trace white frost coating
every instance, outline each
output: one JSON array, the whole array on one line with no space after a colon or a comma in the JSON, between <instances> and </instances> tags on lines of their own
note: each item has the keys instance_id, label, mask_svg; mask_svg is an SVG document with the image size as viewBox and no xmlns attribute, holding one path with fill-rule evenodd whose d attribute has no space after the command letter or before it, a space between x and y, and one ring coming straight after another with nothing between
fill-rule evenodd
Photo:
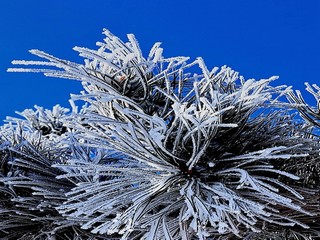
<instances>
[{"instance_id":1,"label":"white frost coating","mask_svg":"<svg viewBox=\"0 0 320 240\"><path fill-rule=\"evenodd\" d=\"M123 60L123 65L126 66L127 66L129 62L133 60L136 56L134 53L131 53L127 55Z\"/></svg>"},{"instance_id":2,"label":"white frost coating","mask_svg":"<svg viewBox=\"0 0 320 240\"><path fill-rule=\"evenodd\" d=\"M19 60L15 60L11 62L13 63L11 64L18 65L34 65L49 66L56 66L55 63L43 61L31 61Z\"/></svg>"},{"instance_id":3,"label":"white frost coating","mask_svg":"<svg viewBox=\"0 0 320 240\"><path fill-rule=\"evenodd\" d=\"M0 172L0 195L6 199L0 209L0 239L2 226L9 234L15 234L16 230L13 225L26 227L33 220L42 238L48 238L47 231L71 239L146 239L155 240L244 238L249 234L270 231L274 234L283 234L284 226L292 232L295 224L308 229L308 224L317 217L312 206L320 207L313 200L312 190L305 188L310 182L315 186L317 182L312 176L318 171L315 159L319 158L319 137L313 127L319 126L318 108L307 106L300 92L293 92L290 87L283 86L273 87L269 84L277 77L261 80L245 79L237 72L226 66L209 71L202 57L188 63L189 58L180 56L165 58L160 43L154 44L147 58L143 57L138 42L132 34L128 35L129 42L124 42L105 29L105 42L97 42L98 50L79 47L74 48L84 60L84 65L60 59L35 49L30 52L48 61L13 61L13 64L26 66L31 65L37 68L11 68L7 71L42 72L48 76L75 79L81 81L84 89L79 95L71 95L71 111L56 105L51 111L38 107L20 112L24 119L8 118L8 123L0 128L0 143L1 165L6 173ZM308 92L320 103L320 88L316 85L306 84ZM82 100L86 104L78 110L74 100ZM291 114L295 109L301 112L302 120ZM283 97L287 95L289 102L281 102ZM311 174L309 169L317 169Z\"/></svg>"},{"instance_id":4,"label":"white frost coating","mask_svg":"<svg viewBox=\"0 0 320 240\"><path fill-rule=\"evenodd\" d=\"M163 50L162 48L157 48L154 54L154 57L152 61L155 63L156 63L160 60L162 56Z\"/></svg>"},{"instance_id":5,"label":"white frost coating","mask_svg":"<svg viewBox=\"0 0 320 240\"><path fill-rule=\"evenodd\" d=\"M151 59L154 58L155 53L157 52L160 47L161 43L159 42L158 42L154 44L149 53L147 60L149 61L153 60Z\"/></svg>"},{"instance_id":6,"label":"white frost coating","mask_svg":"<svg viewBox=\"0 0 320 240\"><path fill-rule=\"evenodd\" d=\"M139 46L138 42L133 34L128 34L127 36L130 42L134 52L137 58L138 62L138 63L142 62L142 53Z\"/></svg>"}]
</instances>

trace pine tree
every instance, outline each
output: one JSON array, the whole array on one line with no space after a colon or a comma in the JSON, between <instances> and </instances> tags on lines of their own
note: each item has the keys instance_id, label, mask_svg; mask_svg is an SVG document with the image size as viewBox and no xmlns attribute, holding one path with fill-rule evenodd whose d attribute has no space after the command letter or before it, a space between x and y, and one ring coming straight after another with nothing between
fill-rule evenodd
<instances>
[{"instance_id":1,"label":"pine tree","mask_svg":"<svg viewBox=\"0 0 320 240\"><path fill-rule=\"evenodd\" d=\"M319 180L320 170L320 87L306 84L308 91L319 104L315 107L309 106L304 100L301 93L287 86L272 86L277 77L258 80L246 80L236 72L225 66L208 70L202 58L190 61L188 57L177 57L165 58L160 43L155 43L146 59L143 55L133 34L128 35L129 41L125 43L105 29L105 42L97 42L98 50L74 47L84 59L84 65L60 59L39 50L29 51L46 61L13 61L13 64L29 66L8 69L12 72L42 72L47 76L81 80L84 90L80 94L71 96L71 111L58 105L49 110L36 106L34 110L28 109L20 113L21 118L7 118L7 123L0 128L0 238L5 239L172 239L315 239L320 236L319 218L320 214ZM80 109L74 102L82 99L85 103Z\"/></svg>"}]
</instances>

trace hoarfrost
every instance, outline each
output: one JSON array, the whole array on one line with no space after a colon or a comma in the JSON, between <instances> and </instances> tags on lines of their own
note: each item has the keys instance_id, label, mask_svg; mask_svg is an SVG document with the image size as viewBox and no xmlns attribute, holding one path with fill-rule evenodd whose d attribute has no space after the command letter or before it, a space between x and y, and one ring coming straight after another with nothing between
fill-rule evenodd
<instances>
[{"instance_id":1,"label":"hoarfrost","mask_svg":"<svg viewBox=\"0 0 320 240\"><path fill-rule=\"evenodd\" d=\"M84 65L57 58L39 50L29 51L47 61L13 61L14 65L33 66L37 68L9 68L9 72L41 72L48 76L75 79L82 82L84 90L70 100L72 112L57 105L50 111L37 106L19 113L23 118L7 118L7 123L0 128L0 191L2 195L0 205L0 236L9 239L20 239L30 232L37 239L61 237L68 239L204 239L229 239L239 237L284 236L287 230L295 237L301 234L307 238L318 234L319 203L317 199L319 192L319 118L320 87L306 83L307 91L316 98L318 105L313 107L306 104L301 93L286 86L270 86L277 77L261 80L245 79L237 72L226 66L209 70L202 57L190 62L188 57L164 57L160 43L155 43L145 59L133 34L128 35L129 42L124 42L104 28L105 42L97 42L98 50L79 47L74 48L84 60ZM79 110L75 102L81 99L87 103ZM285 95L289 101L279 101ZM198 72L192 73L197 66Z\"/></svg>"}]
</instances>

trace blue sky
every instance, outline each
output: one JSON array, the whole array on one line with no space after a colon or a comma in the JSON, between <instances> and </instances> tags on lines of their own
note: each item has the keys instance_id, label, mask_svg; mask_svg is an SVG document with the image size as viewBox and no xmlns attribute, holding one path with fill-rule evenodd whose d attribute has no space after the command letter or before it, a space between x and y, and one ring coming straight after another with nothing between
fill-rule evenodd
<instances>
[{"instance_id":1,"label":"blue sky","mask_svg":"<svg viewBox=\"0 0 320 240\"><path fill-rule=\"evenodd\" d=\"M199 0L196 1L152 0L121 1L117 0L57 0L53 1L35 0L24 1L18 0L0 2L0 121L9 115L15 116L14 112L37 105L49 108L58 103L67 107L70 93L78 93L81 89L80 83L70 80L47 78L40 74L22 73L7 73L6 69L11 66L11 61L15 59L31 60L36 58L28 53L29 49L37 48L59 57L79 62L83 61L72 49L73 45L95 48L95 42L103 39L102 28L107 28L124 40L127 33L134 33L146 55L154 42L162 41L165 57L180 55L189 56L193 59L199 56L204 58L208 67L227 65L238 71L246 78L266 78L277 74L281 77L275 84L293 85L295 89L304 90L304 82L320 84L320 1L316 0ZM307 98L312 103L313 98Z\"/></svg>"}]
</instances>

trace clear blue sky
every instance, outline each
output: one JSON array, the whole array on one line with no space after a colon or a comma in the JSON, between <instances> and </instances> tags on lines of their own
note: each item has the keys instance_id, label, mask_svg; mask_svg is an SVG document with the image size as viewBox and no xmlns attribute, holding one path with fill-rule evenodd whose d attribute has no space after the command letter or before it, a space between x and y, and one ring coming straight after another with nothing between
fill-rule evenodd
<instances>
[{"instance_id":1,"label":"clear blue sky","mask_svg":"<svg viewBox=\"0 0 320 240\"><path fill-rule=\"evenodd\" d=\"M32 108L35 104L49 108L58 103L64 106L68 106L69 93L78 93L81 88L79 82L61 79L47 78L40 74L22 73L7 73L6 69L11 66L11 61L15 59L37 59L27 52L30 49L37 48L59 57L79 62L83 61L72 49L74 45L95 48L95 42L102 40L102 28L107 28L120 37L125 38L127 33L134 33L146 55L154 42L159 41L163 43L165 56L185 55L193 58L200 56L204 58L209 68L216 66L227 65L238 71L246 78L266 78L273 75L279 75L278 84L292 85L297 89L304 90L304 82L320 83L320 0L199 0L195 1L153 0L132 1L126 0L56 0L52 1L38 0L23 1L19 0L8 0L0 2L0 122L8 115L14 115L14 111L21 111L26 108Z\"/></svg>"}]
</instances>

